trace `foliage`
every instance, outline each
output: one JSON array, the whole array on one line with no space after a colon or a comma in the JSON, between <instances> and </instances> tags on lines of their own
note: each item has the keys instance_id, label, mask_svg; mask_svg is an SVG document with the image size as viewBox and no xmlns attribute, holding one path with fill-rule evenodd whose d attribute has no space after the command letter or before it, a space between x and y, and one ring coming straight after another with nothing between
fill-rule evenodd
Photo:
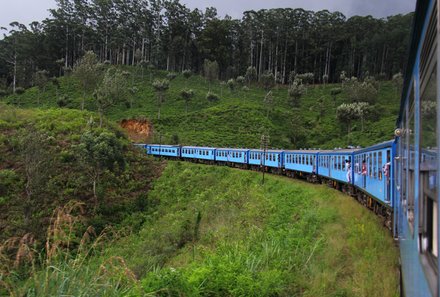
<instances>
[{"instance_id":1,"label":"foliage","mask_svg":"<svg viewBox=\"0 0 440 297\"><path fill-rule=\"evenodd\" d=\"M189 79L192 75L193 74L191 70L184 70L182 73L185 78L185 79Z\"/></svg>"},{"instance_id":2,"label":"foliage","mask_svg":"<svg viewBox=\"0 0 440 297\"><path fill-rule=\"evenodd\" d=\"M152 85L155 91L156 91L158 110L158 118L160 121L160 115L161 107L165 100L165 96L166 92L169 88L170 82L169 84L169 80L165 79L161 80L155 80Z\"/></svg>"},{"instance_id":3,"label":"foliage","mask_svg":"<svg viewBox=\"0 0 440 297\"><path fill-rule=\"evenodd\" d=\"M271 91L270 91L265 95L264 100L264 104L266 107L267 111L266 115L267 117L269 116L269 112L273 110L274 100L273 95Z\"/></svg>"},{"instance_id":4,"label":"foliage","mask_svg":"<svg viewBox=\"0 0 440 297\"><path fill-rule=\"evenodd\" d=\"M174 80L177 76L177 74L173 72L171 72L167 74L166 78L170 81Z\"/></svg>"},{"instance_id":5,"label":"foliage","mask_svg":"<svg viewBox=\"0 0 440 297\"><path fill-rule=\"evenodd\" d=\"M273 74L274 73L269 72L265 72L261 77L261 82L265 91L268 92L275 86L275 78Z\"/></svg>"},{"instance_id":6,"label":"foliage","mask_svg":"<svg viewBox=\"0 0 440 297\"><path fill-rule=\"evenodd\" d=\"M332 96L335 107L336 105L336 100L338 95L342 93L342 89L340 88L332 88L330 91L330 95Z\"/></svg>"},{"instance_id":7,"label":"foliage","mask_svg":"<svg viewBox=\"0 0 440 297\"><path fill-rule=\"evenodd\" d=\"M202 296L297 296L331 296L344 292L349 295L374 296L394 296L398 290L398 278L395 272L398 266L398 252L392 240L373 214L342 194L326 187L319 187L275 176L268 176L264 187L261 186L261 174L249 171L240 171L218 166L205 166L179 162L169 162L167 167L149 195L150 201L157 201L157 210L139 232L112 246L104 257L124 254L128 265L140 278L140 286L132 289L129 296L135 296L161 293L169 295Z\"/></svg>"},{"instance_id":8,"label":"foliage","mask_svg":"<svg viewBox=\"0 0 440 297\"><path fill-rule=\"evenodd\" d=\"M212 92L208 92L206 96L206 99L211 102L215 102L220 100L220 97L216 94Z\"/></svg>"},{"instance_id":9,"label":"foliage","mask_svg":"<svg viewBox=\"0 0 440 297\"><path fill-rule=\"evenodd\" d=\"M125 161L123 155L123 147L121 142L113 133L98 131L86 131L81 137L81 139L76 151L77 158L81 163L85 171L88 174L93 186L93 192L95 200L95 206L98 207L98 199L96 191L97 183L105 170L112 172L118 169L123 170L125 165Z\"/></svg>"},{"instance_id":10,"label":"foliage","mask_svg":"<svg viewBox=\"0 0 440 297\"><path fill-rule=\"evenodd\" d=\"M348 102L367 102L373 105L376 101L378 96L378 91L372 82L367 80L363 82L359 82L359 81L355 76L350 79L346 78L343 84L343 89L347 97Z\"/></svg>"},{"instance_id":11,"label":"foliage","mask_svg":"<svg viewBox=\"0 0 440 297\"><path fill-rule=\"evenodd\" d=\"M244 76L238 76L236 79L236 81L239 86L239 87L243 87L246 81L246 80Z\"/></svg>"},{"instance_id":12,"label":"foliage","mask_svg":"<svg viewBox=\"0 0 440 297\"><path fill-rule=\"evenodd\" d=\"M249 66L246 71L245 77L249 84L256 81L258 76L257 75L257 71L255 67Z\"/></svg>"},{"instance_id":13,"label":"foliage","mask_svg":"<svg viewBox=\"0 0 440 297\"><path fill-rule=\"evenodd\" d=\"M188 105L191 100L194 96L195 95L193 90L191 89L183 89L180 93L181 98L185 101L185 108L186 114L188 111Z\"/></svg>"},{"instance_id":14,"label":"foliage","mask_svg":"<svg viewBox=\"0 0 440 297\"><path fill-rule=\"evenodd\" d=\"M214 80L218 79L219 73L219 66L217 62L218 61L212 61L205 59L203 66L203 73L210 83L211 85Z\"/></svg>"},{"instance_id":15,"label":"foliage","mask_svg":"<svg viewBox=\"0 0 440 297\"><path fill-rule=\"evenodd\" d=\"M236 86L236 81L233 79L229 79L227 82L227 84L231 92L233 92L235 90Z\"/></svg>"},{"instance_id":16,"label":"foliage","mask_svg":"<svg viewBox=\"0 0 440 297\"><path fill-rule=\"evenodd\" d=\"M296 79L289 88L288 91L288 93L290 101L291 106L295 107L299 107L301 104L300 100L304 93L306 89L301 80L297 79Z\"/></svg>"},{"instance_id":17,"label":"foliage","mask_svg":"<svg viewBox=\"0 0 440 297\"><path fill-rule=\"evenodd\" d=\"M105 74L102 81L99 86L95 93L95 97L98 110L100 118L100 127L102 127L103 117L107 109L119 101L123 102L128 95L128 89L127 84L126 77L123 72L117 69L108 69Z\"/></svg>"},{"instance_id":18,"label":"foliage","mask_svg":"<svg viewBox=\"0 0 440 297\"><path fill-rule=\"evenodd\" d=\"M80 60L78 60L73 69L73 76L80 81L83 91L83 96L81 105L81 109L84 109L85 97L93 92L98 85L101 79L102 75L101 71L102 69L101 65L98 63L98 59L95 53L91 51L87 51L84 55Z\"/></svg>"}]
</instances>

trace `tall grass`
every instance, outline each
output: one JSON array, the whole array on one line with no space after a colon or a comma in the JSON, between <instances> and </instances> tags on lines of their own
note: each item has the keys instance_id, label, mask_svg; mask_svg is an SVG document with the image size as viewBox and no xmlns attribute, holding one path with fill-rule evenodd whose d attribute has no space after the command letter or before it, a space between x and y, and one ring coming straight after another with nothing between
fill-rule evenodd
<instances>
[{"instance_id":1,"label":"tall grass","mask_svg":"<svg viewBox=\"0 0 440 297\"><path fill-rule=\"evenodd\" d=\"M0 247L0 252L2 263L0 274L0 284L3 288L0 295L7 294L11 296L121 296L130 290L137 282L135 276L127 266L123 258L115 256L109 258L97 265L96 262L91 262L91 256L96 257L105 244L109 244L109 235L112 230L106 230L97 236L91 226L80 238L76 232L78 225L83 223L81 216L83 204L76 202L71 202L65 206L57 209L51 219L51 223L47 231L47 237L44 252L36 251L32 239L27 234L19 240L11 239ZM15 253L15 258L10 256Z\"/></svg>"}]
</instances>

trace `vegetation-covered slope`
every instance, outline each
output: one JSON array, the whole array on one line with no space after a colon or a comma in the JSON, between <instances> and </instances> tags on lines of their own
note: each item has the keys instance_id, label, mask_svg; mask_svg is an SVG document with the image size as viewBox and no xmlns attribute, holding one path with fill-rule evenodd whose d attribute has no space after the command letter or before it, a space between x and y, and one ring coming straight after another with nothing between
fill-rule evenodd
<instances>
[{"instance_id":1,"label":"vegetation-covered slope","mask_svg":"<svg viewBox=\"0 0 440 297\"><path fill-rule=\"evenodd\" d=\"M51 257L48 265L53 265L14 289L20 292L36 289L37 295L58 295L155 296L384 296L394 296L398 294L397 251L388 232L374 215L349 197L324 186L316 186L278 176L268 176L265 184L261 186L261 175L254 172L237 170L224 167L197 165L179 162L169 162L161 177L155 182L147 198L150 212L136 213L126 219L134 225L143 217L145 221L133 234L115 241L102 250L94 250L94 257L85 259L78 255L66 264Z\"/></svg>"},{"instance_id":2,"label":"vegetation-covered slope","mask_svg":"<svg viewBox=\"0 0 440 297\"><path fill-rule=\"evenodd\" d=\"M125 118L146 118L153 123L155 133L150 142L177 143L189 145L247 147L259 147L261 134L268 133L271 138L271 146L279 148L326 148L343 147L350 144L365 146L391 139L393 135L396 116L399 104L399 94L392 82L381 82L377 84L378 97L365 121L364 130L361 129L361 120L353 121L351 134L348 140L346 125L336 119L336 107L343 103L350 102L345 91L336 96L336 104L331 92L334 88L341 88L340 84L315 85L309 87L300 100L300 106L293 108L290 103L287 87L281 86L273 88L273 102L268 113L268 106L264 104L265 90L254 83L247 91L238 86L234 91L230 91L227 86L216 81L211 84L200 76L192 76L187 80L181 74L170 82L170 88L166 93L161 109L161 120L157 119L158 108L156 96L149 73L145 72L143 80L139 68L127 68L132 74L128 81L138 89L136 93L109 109L107 115L111 120L119 121ZM47 85L44 93L37 88L28 89L24 94L5 97L7 102L26 107L56 107L60 94L67 96L64 103L71 108L80 108L83 95L79 82L72 77L62 77L58 88L51 84ZM186 113L185 103L180 94L183 89L192 89L195 95L190 102ZM205 98L209 89L219 95L220 101L210 102ZM96 105L89 95L85 107L91 110L96 110ZM153 79L165 77L164 72L152 72Z\"/></svg>"},{"instance_id":3,"label":"vegetation-covered slope","mask_svg":"<svg viewBox=\"0 0 440 297\"><path fill-rule=\"evenodd\" d=\"M145 156L133 149L121 130L113 125L100 129L93 122L92 118L97 116L92 113L66 109L50 109L44 110L18 109L0 104L0 241L28 233L41 244L46 235L46 228L55 209L76 200L82 204L82 215L85 219L83 228L92 225L98 233L108 224L115 225L121 223L128 212L136 211L138 205L144 199L151 180L158 171L157 166L148 161Z\"/></svg>"}]
</instances>

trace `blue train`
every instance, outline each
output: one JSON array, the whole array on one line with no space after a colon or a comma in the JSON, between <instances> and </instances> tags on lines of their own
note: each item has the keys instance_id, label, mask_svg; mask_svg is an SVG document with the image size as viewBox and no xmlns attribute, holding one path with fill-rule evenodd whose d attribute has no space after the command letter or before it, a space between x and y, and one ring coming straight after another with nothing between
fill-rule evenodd
<instances>
[{"instance_id":1,"label":"blue train","mask_svg":"<svg viewBox=\"0 0 440 297\"><path fill-rule=\"evenodd\" d=\"M440 60L439 31L440 27L439 14L439 0L419 0L416 5L416 9L407 68L404 81L399 116L396 123L395 139L362 149L324 150L268 150L178 146L147 144L139 145L150 155L174 158L210 164L226 165L248 169L263 170L288 176L305 178L313 182L324 182L354 197L384 219L385 225L391 230L394 237L399 244L401 263L401 292L403 296L439 296L440 270L439 246L440 230L439 225L440 209L438 205L439 198L440 163L438 158L440 122L438 117L440 110L440 87L439 80Z\"/></svg>"},{"instance_id":2,"label":"blue train","mask_svg":"<svg viewBox=\"0 0 440 297\"><path fill-rule=\"evenodd\" d=\"M246 169L259 170L278 174L282 174L292 177L304 178L311 182L324 182L335 188L346 192L355 197L363 204L367 206L383 217L388 228L393 229L393 210L394 200L392 182L394 175L391 169L391 160L395 157L396 139L365 149L315 150L271 150L249 149L203 147L189 146L176 146L153 144L138 144L150 155L166 158L174 158L200 163L224 165Z\"/></svg>"}]
</instances>

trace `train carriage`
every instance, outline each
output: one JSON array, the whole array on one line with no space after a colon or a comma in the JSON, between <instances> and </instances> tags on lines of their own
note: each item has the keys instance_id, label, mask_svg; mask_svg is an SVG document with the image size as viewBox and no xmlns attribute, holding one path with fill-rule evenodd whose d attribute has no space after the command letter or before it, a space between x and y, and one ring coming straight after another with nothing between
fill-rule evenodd
<instances>
[{"instance_id":1,"label":"train carriage","mask_svg":"<svg viewBox=\"0 0 440 297\"><path fill-rule=\"evenodd\" d=\"M284 165L283 162L283 157L284 151L278 150L269 150L265 151L256 149L250 149L249 152L249 165L256 167L257 166L263 166L267 168L276 169L275 171L281 171Z\"/></svg>"},{"instance_id":2,"label":"train carriage","mask_svg":"<svg viewBox=\"0 0 440 297\"><path fill-rule=\"evenodd\" d=\"M354 177L353 182L356 187L382 203L391 206L393 205L393 188L390 184L394 177L392 161L394 159L395 141L389 141L368 148L362 149L354 153L353 171Z\"/></svg>"},{"instance_id":3,"label":"train carriage","mask_svg":"<svg viewBox=\"0 0 440 297\"><path fill-rule=\"evenodd\" d=\"M439 4L437 0L421 0L417 3L408 64L404 82L401 104L396 133L397 139L396 156L394 160L395 176L394 183L395 209L397 222L395 230L399 240L402 270L402 290L405 296L440 296L439 283L439 223L439 193L438 189L439 169L438 151L440 130L438 116L440 106L438 77L439 65L439 49L438 45L439 29Z\"/></svg>"},{"instance_id":4,"label":"train carriage","mask_svg":"<svg viewBox=\"0 0 440 297\"><path fill-rule=\"evenodd\" d=\"M217 150L216 148L215 160L218 162L234 163L241 164L247 164L248 162L249 149L244 149L222 148L218 148Z\"/></svg>"},{"instance_id":5,"label":"train carriage","mask_svg":"<svg viewBox=\"0 0 440 297\"><path fill-rule=\"evenodd\" d=\"M180 146L167 145L151 144L147 144L149 145L144 145L144 149L146 149L147 153L148 154L157 156L170 157L180 157L180 150L181 150Z\"/></svg>"},{"instance_id":6,"label":"train carriage","mask_svg":"<svg viewBox=\"0 0 440 297\"><path fill-rule=\"evenodd\" d=\"M316 182L320 179L317 178L318 170L317 162L318 158L318 151L314 150L291 150L289 151L284 151L284 162L285 173L287 176L296 177L307 178L307 180L312 182Z\"/></svg>"},{"instance_id":7,"label":"train carriage","mask_svg":"<svg viewBox=\"0 0 440 297\"><path fill-rule=\"evenodd\" d=\"M323 151L318 153L318 168L319 175L323 177L328 179L346 184L352 184L353 176L352 172L353 172L352 168L353 152L356 150L348 149L350 150L342 149L343 150Z\"/></svg>"},{"instance_id":8,"label":"train carriage","mask_svg":"<svg viewBox=\"0 0 440 297\"><path fill-rule=\"evenodd\" d=\"M215 153L216 149L211 147L202 147L188 146L184 146L182 147L181 148L181 157L189 159L200 160L215 161Z\"/></svg>"}]
</instances>

